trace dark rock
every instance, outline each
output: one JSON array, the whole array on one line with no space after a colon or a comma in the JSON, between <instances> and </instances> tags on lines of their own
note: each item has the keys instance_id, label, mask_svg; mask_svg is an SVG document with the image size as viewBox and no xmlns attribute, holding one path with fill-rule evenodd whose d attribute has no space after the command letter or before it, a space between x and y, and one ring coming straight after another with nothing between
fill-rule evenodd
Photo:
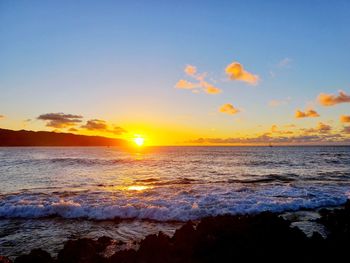
<instances>
[{"instance_id":1,"label":"dark rock","mask_svg":"<svg viewBox=\"0 0 350 263\"><path fill-rule=\"evenodd\" d=\"M59 252L57 260L61 263L102 263L106 261L99 253L101 250L100 244L96 241L86 238L75 240L70 240L65 244L63 249Z\"/></svg>"},{"instance_id":2,"label":"dark rock","mask_svg":"<svg viewBox=\"0 0 350 263\"><path fill-rule=\"evenodd\" d=\"M138 262L136 256L137 256L137 252L135 250L131 249L129 250L123 250L118 252L113 255L108 259L108 263L134 263Z\"/></svg>"},{"instance_id":3,"label":"dark rock","mask_svg":"<svg viewBox=\"0 0 350 263\"><path fill-rule=\"evenodd\" d=\"M111 237L103 236L99 238L98 238L97 242L97 246L96 248L98 252L101 252L105 250L107 246L109 246L113 241L113 239Z\"/></svg>"},{"instance_id":4,"label":"dark rock","mask_svg":"<svg viewBox=\"0 0 350 263\"><path fill-rule=\"evenodd\" d=\"M49 263L54 262L54 261L50 254L47 252L41 249L34 249L27 255L23 255L16 258L15 263Z\"/></svg>"},{"instance_id":5,"label":"dark rock","mask_svg":"<svg viewBox=\"0 0 350 263\"><path fill-rule=\"evenodd\" d=\"M4 256L0 256L0 263L12 263L12 261L8 258Z\"/></svg>"}]
</instances>

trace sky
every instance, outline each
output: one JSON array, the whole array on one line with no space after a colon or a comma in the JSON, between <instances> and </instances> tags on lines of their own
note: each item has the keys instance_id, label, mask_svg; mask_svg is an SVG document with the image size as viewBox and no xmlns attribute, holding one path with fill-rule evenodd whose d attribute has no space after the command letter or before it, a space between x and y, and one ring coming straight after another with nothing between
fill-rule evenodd
<instances>
[{"instance_id":1,"label":"sky","mask_svg":"<svg viewBox=\"0 0 350 263\"><path fill-rule=\"evenodd\" d=\"M0 128L55 131L130 139L143 136L148 145L266 144L339 144L350 143L350 1L342 0L332 1L171 1L21 1L0 0Z\"/></svg>"}]
</instances>

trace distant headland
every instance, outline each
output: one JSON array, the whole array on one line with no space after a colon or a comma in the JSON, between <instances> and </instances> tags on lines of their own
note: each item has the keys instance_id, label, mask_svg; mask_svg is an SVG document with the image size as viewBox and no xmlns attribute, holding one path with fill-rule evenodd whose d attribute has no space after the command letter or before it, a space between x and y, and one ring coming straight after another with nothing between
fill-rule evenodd
<instances>
[{"instance_id":1,"label":"distant headland","mask_svg":"<svg viewBox=\"0 0 350 263\"><path fill-rule=\"evenodd\" d=\"M77 135L70 133L47 132L45 131L33 131L21 130L17 131L6 129L0 129L0 146L125 146L128 144L126 140L96 136Z\"/></svg>"}]
</instances>

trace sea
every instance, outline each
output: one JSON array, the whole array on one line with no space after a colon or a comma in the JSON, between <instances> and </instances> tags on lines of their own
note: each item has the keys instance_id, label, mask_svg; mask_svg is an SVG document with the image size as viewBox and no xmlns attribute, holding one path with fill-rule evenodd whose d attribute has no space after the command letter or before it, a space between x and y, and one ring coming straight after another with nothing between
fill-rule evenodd
<instances>
[{"instance_id":1,"label":"sea","mask_svg":"<svg viewBox=\"0 0 350 263\"><path fill-rule=\"evenodd\" d=\"M204 217L225 214L254 214L265 211L284 212L307 210L342 205L350 196L350 147L312 146L304 147L143 147L132 149L123 149L115 147L25 147L0 148L0 255L14 257L27 252L34 248L42 248L55 255L67 240L85 237L96 238L105 235L122 242L127 247L131 247L147 235L162 232L171 235L188 220L196 221Z\"/></svg>"}]
</instances>

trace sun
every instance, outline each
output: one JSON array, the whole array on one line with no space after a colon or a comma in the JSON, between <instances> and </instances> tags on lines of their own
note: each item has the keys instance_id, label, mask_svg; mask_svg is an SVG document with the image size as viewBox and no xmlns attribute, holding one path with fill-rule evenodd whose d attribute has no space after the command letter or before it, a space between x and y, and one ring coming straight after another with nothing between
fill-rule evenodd
<instances>
[{"instance_id":1,"label":"sun","mask_svg":"<svg viewBox=\"0 0 350 263\"><path fill-rule=\"evenodd\" d=\"M134 139L134 143L138 146L143 146L144 142L144 138L139 136L135 138Z\"/></svg>"}]
</instances>

